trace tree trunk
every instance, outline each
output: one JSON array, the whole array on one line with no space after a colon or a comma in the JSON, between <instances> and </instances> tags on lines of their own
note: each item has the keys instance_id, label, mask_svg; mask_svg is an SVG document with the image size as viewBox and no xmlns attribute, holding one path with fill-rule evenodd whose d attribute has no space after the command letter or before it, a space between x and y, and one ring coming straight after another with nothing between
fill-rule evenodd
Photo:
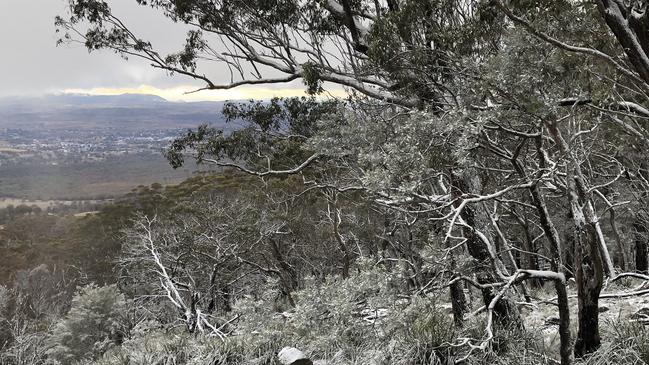
<instances>
[{"instance_id":1,"label":"tree trunk","mask_svg":"<svg viewBox=\"0 0 649 365\"><path fill-rule=\"evenodd\" d=\"M273 238L269 239L272 254L279 266L279 276L281 288L280 296L286 298L286 299L291 307L295 307L295 302L292 296L293 291L298 288L298 275L294 267L286 259L278 242Z\"/></svg>"},{"instance_id":2,"label":"tree trunk","mask_svg":"<svg viewBox=\"0 0 649 365\"><path fill-rule=\"evenodd\" d=\"M515 214L514 216L523 230L525 236L521 243L523 251L526 251L520 253L521 268L532 270L539 270L539 257L535 255L537 252L536 246L534 242L534 238L530 229L529 221L527 217L522 217L518 214ZM526 280L535 288L538 288L542 286L542 280L538 279L530 279Z\"/></svg>"},{"instance_id":3,"label":"tree trunk","mask_svg":"<svg viewBox=\"0 0 649 365\"><path fill-rule=\"evenodd\" d=\"M573 362L573 355L571 339L570 324L570 317L568 297L566 287L566 283L559 280L555 280L554 283L558 300L559 314L560 353L561 361L561 365L571 365Z\"/></svg>"},{"instance_id":4,"label":"tree trunk","mask_svg":"<svg viewBox=\"0 0 649 365\"><path fill-rule=\"evenodd\" d=\"M540 218L541 225L550 244L551 264L552 270L556 272L562 272L562 265L561 244L558 232L550 216L544 199L539 190L538 185L535 185L530 188L530 194L532 197L532 201L536 208ZM570 315L568 297L566 287L566 283L560 280L554 280L555 290L557 294L559 310L559 315L560 353L562 365L571 365L573 362L573 357L570 328Z\"/></svg>"},{"instance_id":5,"label":"tree trunk","mask_svg":"<svg viewBox=\"0 0 649 365\"><path fill-rule=\"evenodd\" d=\"M609 207L609 221L613 235L615 241L618 249L617 262L618 266L622 272L626 272L628 259L627 258L627 253L616 225L616 221L615 210L611 207Z\"/></svg>"},{"instance_id":6,"label":"tree trunk","mask_svg":"<svg viewBox=\"0 0 649 365\"><path fill-rule=\"evenodd\" d=\"M209 290L210 300L205 313L211 314L217 311L224 313L229 313L232 309L230 291L229 285L220 283L218 279L218 265L214 265L210 279L210 285Z\"/></svg>"},{"instance_id":7,"label":"tree trunk","mask_svg":"<svg viewBox=\"0 0 649 365\"><path fill-rule=\"evenodd\" d=\"M338 245L338 247L342 254L342 268L341 272L343 279L347 279L349 276L352 258L351 253L345 240L340 233L340 225L342 222L341 214L337 202L337 194L333 191L329 197L328 195L328 213L332 231L331 231L334 238Z\"/></svg>"},{"instance_id":8,"label":"tree trunk","mask_svg":"<svg viewBox=\"0 0 649 365\"><path fill-rule=\"evenodd\" d=\"M575 356L580 357L593 352L599 347L600 341L598 321L599 317L598 302L604 278L604 266L605 264L610 275L614 275L614 271L594 208L589 196L585 178L579 163L554 121L546 121L545 125L553 139L563 153L569 157L567 176L570 211L574 225L575 261L575 273L578 296L578 332L574 350Z\"/></svg>"},{"instance_id":9,"label":"tree trunk","mask_svg":"<svg viewBox=\"0 0 649 365\"><path fill-rule=\"evenodd\" d=\"M496 242L500 243L497 247L497 252L503 252L504 261L507 265L507 267L510 271L509 272L513 273L518 271L519 267L516 262L512 253L512 248L507 239L500 228L498 221L494 212L493 216L489 213L485 204L484 206L486 213L489 217L493 227L496 232ZM517 286L521 291L525 299L528 303L532 301L525 281L521 281Z\"/></svg>"},{"instance_id":10,"label":"tree trunk","mask_svg":"<svg viewBox=\"0 0 649 365\"><path fill-rule=\"evenodd\" d=\"M575 240L572 232L568 231L564 233L565 247L563 254L563 262L566 269L566 275L567 279L574 278L576 270L575 267L575 252L576 254Z\"/></svg>"},{"instance_id":11,"label":"tree trunk","mask_svg":"<svg viewBox=\"0 0 649 365\"><path fill-rule=\"evenodd\" d=\"M596 232L592 225L587 225L583 229L576 232L576 245L577 251L575 255L576 259L576 279L578 295L579 322L577 339L575 345L575 356L580 357L596 351L600 344L598 320L599 311L598 308L598 301L602 286L603 280L603 273L601 260L595 239Z\"/></svg>"},{"instance_id":12,"label":"tree trunk","mask_svg":"<svg viewBox=\"0 0 649 365\"><path fill-rule=\"evenodd\" d=\"M575 356L580 357L596 351L600 344L598 320L599 313L598 306L599 297L603 283L604 273L600 248L598 244L598 233L596 225L591 222L587 223L584 213L584 205L580 204L583 200L583 190L577 186L578 177L568 175L571 210L575 228L575 274L578 298L578 318L579 318L577 339L575 345Z\"/></svg>"},{"instance_id":13,"label":"tree trunk","mask_svg":"<svg viewBox=\"0 0 649 365\"><path fill-rule=\"evenodd\" d=\"M464 284L462 280L457 280L449 287L450 293L452 310L453 314L454 322L459 328L463 326L464 315L468 312L468 308L467 299L464 290ZM455 263L455 259L452 255L451 260L451 269L455 270L456 265Z\"/></svg>"},{"instance_id":14,"label":"tree trunk","mask_svg":"<svg viewBox=\"0 0 649 365\"><path fill-rule=\"evenodd\" d=\"M644 224L641 219L637 218L633 226L635 239L634 237L635 245L634 243L635 261L635 272L647 274L649 267L648 251L647 236L647 230Z\"/></svg>"},{"instance_id":15,"label":"tree trunk","mask_svg":"<svg viewBox=\"0 0 649 365\"><path fill-rule=\"evenodd\" d=\"M594 229L596 236L595 241L599 249L603 267L606 275L610 278L615 277L615 271L613 261L610 256L599 221L600 221L599 217L596 215L594 206L590 198L585 196L583 192L586 191L581 175L578 179L581 183L582 186L579 191L582 198L586 203L585 213L587 221Z\"/></svg>"},{"instance_id":16,"label":"tree trunk","mask_svg":"<svg viewBox=\"0 0 649 365\"><path fill-rule=\"evenodd\" d=\"M636 8L634 2L625 2L613 0L601 0L597 2L600 13L615 36L636 71L645 84L649 84L649 25L647 12Z\"/></svg>"},{"instance_id":17,"label":"tree trunk","mask_svg":"<svg viewBox=\"0 0 649 365\"><path fill-rule=\"evenodd\" d=\"M491 235L489 230L490 224L490 218L485 214L484 209L466 205L460 215L469 227L463 228L464 237L467 239L466 246L469 253L475 260L475 270L477 279L480 284L490 284L502 281L498 276L498 270L504 271L504 264L496 257L492 257L488 245L478 234L481 233L489 239ZM461 204L460 197L465 193L481 193L482 187L482 182L478 171L473 168L464 168L460 176L452 172L453 180L451 190L452 197L456 200L456 204ZM524 324L517 307L509 296L505 295L498 302L494 309L494 322L505 328L524 328ZM481 289L484 304L488 306L496 294L493 288L487 287Z\"/></svg>"}]
</instances>

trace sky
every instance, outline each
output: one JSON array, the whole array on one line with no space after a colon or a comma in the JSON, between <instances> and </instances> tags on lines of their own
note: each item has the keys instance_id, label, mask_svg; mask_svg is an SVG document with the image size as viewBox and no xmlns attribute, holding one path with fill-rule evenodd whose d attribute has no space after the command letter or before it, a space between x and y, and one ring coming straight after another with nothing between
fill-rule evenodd
<instances>
[{"instance_id":1,"label":"sky","mask_svg":"<svg viewBox=\"0 0 649 365\"><path fill-rule=\"evenodd\" d=\"M264 87L248 87L231 90L211 91L186 94L204 85L186 77L178 76L169 77L165 72L153 69L146 62L135 59L124 60L119 56L107 50L90 53L81 45L55 45L60 35L55 32L54 16L67 14L67 0L0 0L0 97L65 93L109 94L136 93L155 94L174 101L225 100L244 99L265 99L275 96L304 96L304 87L300 81L287 84ZM135 0L109 0L113 11L140 35L153 41L154 46L168 52L180 49L186 34L183 25L174 24L155 11L137 5ZM226 82L230 74L225 70L220 71L218 65L210 65L209 74L221 82Z\"/></svg>"}]
</instances>

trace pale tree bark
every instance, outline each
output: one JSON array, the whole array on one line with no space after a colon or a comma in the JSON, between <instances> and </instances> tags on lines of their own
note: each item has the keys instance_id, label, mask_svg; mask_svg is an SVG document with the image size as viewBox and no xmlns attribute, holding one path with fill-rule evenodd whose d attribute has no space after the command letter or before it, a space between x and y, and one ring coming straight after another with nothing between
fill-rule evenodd
<instances>
[{"instance_id":1,"label":"pale tree bark","mask_svg":"<svg viewBox=\"0 0 649 365\"><path fill-rule=\"evenodd\" d=\"M580 200L579 205L587 223L593 227L595 236L595 242L598 248L604 271L610 277L615 277L615 269L606 244L599 220L590 196L590 192L587 186L586 179L576 158L573 152L554 121L546 121L545 124L552 138L558 146L561 152L568 156L569 160L569 164L574 174L573 178L575 185L575 192ZM573 220L575 218L573 213Z\"/></svg>"},{"instance_id":2,"label":"pale tree bark","mask_svg":"<svg viewBox=\"0 0 649 365\"><path fill-rule=\"evenodd\" d=\"M562 256L562 246L559 234L553 221L549 213L545 199L539 188L538 183L530 186L529 191L531 197L532 203L536 209L539 216L540 224L550 245L549 250L551 257L550 266L554 272L561 273L564 271ZM570 328L570 314L568 298L565 280L561 280L555 279L553 282L557 296L559 312L559 317L560 353L562 365L569 365L573 363L573 359L572 342ZM534 138L538 159L539 166L541 170L546 169L546 162L544 157L546 152L543 146L543 136L540 134ZM521 177L529 179L521 163L516 158L512 158L512 163L515 169ZM536 178L541 178L541 172L538 172Z\"/></svg>"},{"instance_id":3,"label":"pale tree bark","mask_svg":"<svg viewBox=\"0 0 649 365\"><path fill-rule=\"evenodd\" d=\"M628 259L625 247L616 224L616 217L615 206L608 200L604 194L597 189L594 189L593 192L599 196L606 204L608 209L609 215L609 222L613 236L615 242L619 253L616 258L618 266L622 272L626 272Z\"/></svg>"},{"instance_id":4,"label":"pale tree bark","mask_svg":"<svg viewBox=\"0 0 649 365\"><path fill-rule=\"evenodd\" d=\"M512 248L500 227L498 222L497 209L497 202L494 206L494 212L490 213L487 211L487 215L489 216L492 226L496 232L496 236L502 247L499 247L498 250L503 252L504 261L509 272L517 272L519 269L518 265L515 260L512 252ZM531 298L525 281L521 281L518 286L527 302L531 302ZM485 203L485 205L485 211L487 208Z\"/></svg>"},{"instance_id":5,"label":"pale tree bark","mask_svg":"<svg viewBox=\"0 0 649 365\"><path fill-rule=\"evenodd\" d=\"M546 239L550 242L551 264L552 270L559 273L563 271L562 263L560 238L558 233L547 209L547 206L543 197L539 190L538 185L534 185L530 190L534 206L536 207L540 218L541 225L545 233ZM560 352L562 365L570 365L573 361L572 343L570 329L570 315L568 298L565 281L557 280L553 281L558 300L559 316Z\"/></svg>"},{"instance_id":6,"label":"pale tree bark","mask_svg":"<svg viewBox=\"0 0 649 365\"><path fill-rule=\"evenodd\" d=\"M570 203L575 227L575 271L578 295L579 317L578 333L575 345L575 356L581 357L596 350L600 347L598 302L603 283L603 263L596 242L597 233L594 225L587 223L581 207L579 195L576 184L572 180L569 184Z\"/></svg>"},{"instance_id":7,"label":"pale tree bark","mask_svg":"<svg viewBox=\"0 0 649 365\"><path fill-rule=\"evenodd\" d=\"M568 190L571 214L574 225L575 255L575 273L578 296L578 332L575 344L575 356L581 357L596 350L600 346L598 302L603 283L604 273L604 263L601 254L603 250L607 253L605 243L601 241L603 237L598 227L598 223L593 206L587 194L586 182L580 167L569 146L555 122L553 121L544 123L552 138L558 146L562 153L568 156ZM609 262L609 273L614 274L611 262Z\"/></svg>"},{"instance_id":8,"label":"pale tree bark","mask_svg":"<svg viewBox=\"0 0 649 365\"><path fill-rule=\"evenodd\" d=\"M338 248L342 254L342 266L341 273L343 278L345 279L349 277L350 269L352 262L352 253L345 239L340 232L340 226L342 222L341 212L338 203L337 191L330 191L325 194L327 198L328 205L327 206L327 218L331 227L331 233L338 246Z\"/></svg>"},{"instance_id":9,"label":"pale tree bark","mask_svg":"<svg viewBox=\"0 0 649 365\"><path fill-rule=\"evenodd\" d=\"M642 2L615 0L601 0L597 2L600 13L615 36L617 40L626 54L629 61L633 66L638 75L644 80L645 84L649 84L649 15L646 2Z\"/></svg>"},{"instance_id":10,"label":"pale tree bark","mask_svg":"<svg viewBox=\"0 0 649 365\"><path fill-rule=\"evenodd\" d=\"M144 218L137 223L137 230L134 234L134 236L143 251L148 255L148 259L152 264L164 296L177 310L189 333L206 333L224 339L223 326L218 327L211 322L209 317L202 309L200 305L200 295L192 285L193 279L185 283L174 277L165 264L163 259L158 249L154 232L155 219Z\"/></svg>"},{"instance_id":11,"label":"pale tree bark","mask_svg":"<svg viewBox=\"0 0 649 365\"><path fill-rule=\"evenodd\" d=\"M479 284L490 284L501 281L497 271L503 272L504 266L497 257L493 258L487 243L482 235L489 235L490 221L483 209L478 209L474 206L468 205L461 208L460 216L465 223L463 234L466 239L467 250L475 261L476 276ZM460 197L466 193L480 193L482 189L482 183L479 171L473 168L464 167L460 173L452 173L453 179L451 189L451 195L457 204L462 204ZM524 324L517 307L512 299L503 294L501 298L494 303L493 312L495 323L508 328L523 328ZM497 294L492 286L483 286L481 290L484 303L487 307L493 301Z\"/></svg>"}]
</instances>

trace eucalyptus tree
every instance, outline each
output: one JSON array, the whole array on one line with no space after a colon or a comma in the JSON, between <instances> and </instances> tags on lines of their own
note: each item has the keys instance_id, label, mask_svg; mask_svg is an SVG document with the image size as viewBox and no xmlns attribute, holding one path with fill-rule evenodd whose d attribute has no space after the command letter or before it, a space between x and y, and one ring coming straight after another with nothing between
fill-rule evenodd
<instances>
[{"instance_id":1,"label":"eucalyptus tree","mask_svg":"<svg viewBox=\"0 0 649 365\"><path fill-rule=\"evenodd\" d=\"M263 184L250 181L226 196L219 193L194 192L191 199L167 210L159 210L155 216L140 215L124 233L120 265L120 285L135 298L138 304L164 323L180 320L189 332L223 337L230 325L229 313L235 301L245 296L257 296L267 288L267 282L273 283L277 294L274 304L277 308L294 307L293 291L300 289L301 279L308 275L323 278L332 274L349 272L351 259L358 253L351 243L359 248L367 246L365 227L371 227L361 208L336 200L324 201L318 188L308 191L296 189L299 184L291 178L266 180ZM336 240L348 250L332 250L332 243ZM353 234L349 228L348 219L356 222Z\"/></svg>"},{"instance_id":2,"label":"eucalyptus tree","mask_svg":"<svg viewBox=\"0 0 649 365\"><path fill-rule=\"evenodd\" d=\"M161 303L160 317L165 317L165 309L169 304L176 313L172 318L181 322L190 333L205 333L222 337L227 323L227 316L233 291L241 290L246 278L239 257L248 247L241 242L260 242L259 232L250 229L245 205L222 202L205 209L191 208L190 212L178 213L175 220L162 216L149 217L143 216L135 220L133 227L124 231L123 253L119 263L120 269L120 283L142 305L153 307ZM197 219L197 214L201 215L205 219ZM234 205L242 209L233 210ZM153 313L157 310L147 309Z\"/></svg>"},{"instance_id":3,"label":"eucalyptus tree","mask_svg":"<svg viewBox=\"0 0 649 365\"><path fill-rule=\"evenodd\" d=\"M61 41L83 42L89 50L112 49L124 56L141 58L150 62L153 67L193 78L204 83L200 90L228 89L239 86L289 82L302 78L310 92L320 92L324 81L346 86L366 96L403 106L413 106L431 103L440 108L454 102L448 83L452 78L456 55L493 48L498 34L493 32L495 17L490 7L478 3L452 0L437 2L413 1L314 1L278 1L136 0L140 5L153 7L174 22L183 23L190 27L184 47L178 52L166 55L159 52L152 41L140 38L120 17L112 12L108 2L100 0L71 0L70 4L71 16L67 18L57 17L57 24L67 31ZM221 83L219 72L224 67L230 71L230 82ZM209 64L202 61L213 61L220 65L209 73Z\"/></svg>"},{"instance_id":4,"label":"eucalyptus tree","mask_svg":"<svg viewBox=\"0 0 649 365\"><path fill-rule=\"evenodd\" d=\"M648 117L645 113L647 82L644 62L640 60L646 47L646 28L642 26L645 16L644 5L632 2L598 1L594 5L566 2L550 2L542 12L535 9L521 10L499 1L496 5L513 23L537 42L546 44L545 51L533 53L545 54L549 62L529 70L517 70L510 80L527 80L524 98L544 99L545 107L533 107L536 103L528 104L526 119L536 118L541 136L548 136L565 162L565 183L557 185L569 198L569 216L575 224L570 236L574 242L575 274L577 279L579 308L579 330L574 353L581 355L595 350L599 345L597 313L598 299L603 283L603 276L616 277L597 211L597 201L613 216L616 208L631 203L619 197L633 195L634 187L623 183L635 179L639 171L632 160L620 158L621 154L637 155L646 145L646 129L638 122ZM610 221L611 234L618 243L619 256L624 254L614 216ZM498 94L512 102L512 89ZM551 71L542 78L537 78L539 68ZM517 66L534 65L534 60L527 59ZM571 23L567 19L591 19L587 22ZM555 26L560 24L568 26L560 33ZM640 252L641 259L647 253Z\"/></svg>"}]
</instances>

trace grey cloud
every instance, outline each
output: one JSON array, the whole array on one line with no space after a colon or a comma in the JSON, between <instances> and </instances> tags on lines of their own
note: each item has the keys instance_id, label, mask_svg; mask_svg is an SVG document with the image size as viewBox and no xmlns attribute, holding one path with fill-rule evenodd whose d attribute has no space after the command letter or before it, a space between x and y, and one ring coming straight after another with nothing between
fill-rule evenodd
<instances>
[{"instance_id":1,"label":"grey cloud","mask_svg":"<svg viewBox=\"0 0 649 365\"><path fill-rule=\"evenodd\" d=\"M0 96L27 94L41 94L69 88L118 87L131 87L143 84L147 84L162 88L192 82L186 78L176 77L170 78L163 72L153 69L144 61L133 59L126 62L117 55L108 51L102 51L91 54L81 45L64 45L57 47L56 42L59 36L55 32L54 21L55 15L63 15L67 13L65 0L0 0L2 8L0 12ZM138 6L134 0L115 0L110 2L116 14L122 16L143 37L151 36L155 45L167 53L181 47L184 37L184 30L181 25L174 24L150 9Z\"/></svg>"}]
</instances>

